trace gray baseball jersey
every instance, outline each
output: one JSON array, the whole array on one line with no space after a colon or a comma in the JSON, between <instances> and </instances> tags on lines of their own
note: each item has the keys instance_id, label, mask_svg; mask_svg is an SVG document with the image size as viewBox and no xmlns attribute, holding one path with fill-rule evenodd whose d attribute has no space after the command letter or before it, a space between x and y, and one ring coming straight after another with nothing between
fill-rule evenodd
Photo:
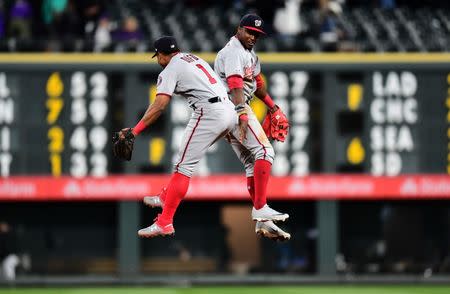
<instances>
[{"instance_id":1,"label":"gray baseball jersey","mask_svg":"<svg viewBox=\"0 0 450 294\"><path fill-rule=\"evenodd\" d=\"M170 62L162 72L158 75L157 89L157 93L172 96L172 94L180 95L186 98L189 105L193 109L198 102L205 101L210 98L215 97L226 98L227 94L226 90L220 82L212 69L207 62L192 54L186 53L179 53L172 58Z\"/></svg>"},{"instance_id":2,"label":"gray baseball jersey","mask_svg":"<svg viewBox=\"0 0 450 294\"><path fill-rule=\"evenodd\" d=\"M242 76L244 83L243 90L247 105L253 97L253 95L256 90L256 83L255 78L261 71L261 67L258 58L253 50L250 51L244 48L237 37L233 36L223 49L219 51L215 60L214 69L217 74L226 88L230 99L231 99L227 82L227 78L234 76ZM254 161L260 159L266 160L273 163L274 157L274 150L261 125L250 106L246 105L249 121L248 120L247 139L242 143L236 138L239 138L239 128L235 128L227 139L240 160L244 165L247 177L253 176Z\"/></svg>"},{"instance_id":3,"label":"gray baseball jersey","mask_svg":"<svg viewBox=\"0 0 450 294\"><path fill-rule=\"evenodd\" d=\"M253 94L256 90L256 83L255 78L261 71L259 60L254 51L245 49L238 39L234 35L222 50L219 51L216 57L214 67L215 71L222 81L222 82L229 93L229 88L226 79L232 76L239 76L243 78L244 84L243 91L244 89L244 95L247 103L253 98Z\"/></svg>"},{"instance_id":4,"label":"gray baseball jersey","mask_svg":"<svg viewBox=\"0 0 450 294\"><path fill-rule=\"evenodd\" d=\"M186 98L189 105L194 110L185 130L181 145L175 165L175 171L185 175L191 177L197 164L211 145L237 126L237 117L233 104L227 97L226 89L207 62L192 54L186 53L179 53L173 57L167 66L159 75L157 85L157 94L171 96L174 94L180 95Z\"/></svg>"}]
</instances>

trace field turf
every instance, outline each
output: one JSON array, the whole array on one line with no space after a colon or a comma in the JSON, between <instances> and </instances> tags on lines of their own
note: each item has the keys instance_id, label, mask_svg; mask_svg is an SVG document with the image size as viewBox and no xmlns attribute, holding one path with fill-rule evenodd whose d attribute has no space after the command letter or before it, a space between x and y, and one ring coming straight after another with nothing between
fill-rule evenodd
<instances>
[{"instance_id":1,"label":"field turf","mask_svg":"<svg viewBox=\"0 0 450 294\"><path fill-rule=\"evenodd\" d=\"M450 286L426 286L422 285L394 286L352 286L344 285L342 286L270 286L265 287L261 286L247 286L199 287L183 287L179 288L169 287L113 287L103 288L104 287L91 288L0 288L0 294L117 294L121 293L126 294L298 294L394 294L450 294Z\"/></svg>"}]
</instances>

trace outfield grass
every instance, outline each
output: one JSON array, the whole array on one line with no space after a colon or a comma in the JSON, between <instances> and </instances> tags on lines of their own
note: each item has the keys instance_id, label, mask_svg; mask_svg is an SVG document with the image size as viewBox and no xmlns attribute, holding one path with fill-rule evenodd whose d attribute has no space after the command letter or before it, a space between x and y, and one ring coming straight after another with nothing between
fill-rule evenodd
<instances>
[{"instance_id":1,"label":"outfield grass","mask_svg":"<svg viewBox=\"0 0 450 294\"><path fill-rule=\"evenodd\" d=\"M450 294L450 286L350 286L289 286L245 287L188 287L184 288L162 287L123 287L105 288L101 287L95 288L22 288L12 289L0 288L0 294L117 294L121 293L128 294L215 294L309 294L423 294Z\"/></svg>"}]
</instances>

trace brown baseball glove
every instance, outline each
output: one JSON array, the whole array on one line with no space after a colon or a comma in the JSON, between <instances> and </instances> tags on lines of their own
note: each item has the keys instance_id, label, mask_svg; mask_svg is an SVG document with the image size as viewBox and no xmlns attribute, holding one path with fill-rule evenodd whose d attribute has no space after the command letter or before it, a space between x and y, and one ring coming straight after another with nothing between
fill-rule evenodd
<instances>
[{"instance_id":1,"label":"brown baseball glove","mask_svg":"<svg viewBox=\"0 0 450 294\"><path fill-rule=\"evenodd\" d=\"M131 160L133 148L134 146L135 137L133 133L131 128L127 129L124 129L120 131L115 133L112 140L113 146L113 154L118 158L123 159L129 161Z\"/></svg>"}]
</instances>

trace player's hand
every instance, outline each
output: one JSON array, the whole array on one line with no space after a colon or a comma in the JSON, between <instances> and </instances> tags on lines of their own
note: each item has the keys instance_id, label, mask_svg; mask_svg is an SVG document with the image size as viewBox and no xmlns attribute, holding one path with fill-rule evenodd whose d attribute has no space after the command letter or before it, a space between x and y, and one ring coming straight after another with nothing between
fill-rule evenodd
<instances>
[{"instance_id":1,"label":"player's hand","mask_svg":"<svg viewBox=\"0 0 450 294\"><path fill-rule=\"evenodd\" d=\"M132 132L132 128L124 128L120 130L119 133L119 137L120 139L124 139L125 138L125 134L129 131L127 130L131 130Z\"/></svg>"},{"instance_id":2,"label":"player's hand","mask_svg":"<svg viewBox=\"0 0 450 294\"><path fill-rule=\"evenodd\" d=\"M239 118L239 127L240 133L239 140L242 144L247 138L248 120L248 119L246 116L245 118L241 115Z\"/></svg>"}]
</instances>

